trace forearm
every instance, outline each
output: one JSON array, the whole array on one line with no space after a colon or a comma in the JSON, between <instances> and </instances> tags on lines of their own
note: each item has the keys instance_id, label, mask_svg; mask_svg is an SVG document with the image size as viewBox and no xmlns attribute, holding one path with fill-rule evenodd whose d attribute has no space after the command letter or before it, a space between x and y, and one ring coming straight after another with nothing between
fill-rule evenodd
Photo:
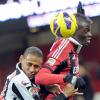
<instances>
[{"instance_id":1,"label":"forearm","mask_svg":"<svg viewBox=\"0 0 100 100\"><path fill-rule=\"evenodd\" d=\"M50 70L46 68L42 68L36 76L35 78L35 82L38 84L45 85L51 85L61 83L65 82L64 81L63 79L65 75L61 74L52 74Z\"/></svg>"}]
</instances>

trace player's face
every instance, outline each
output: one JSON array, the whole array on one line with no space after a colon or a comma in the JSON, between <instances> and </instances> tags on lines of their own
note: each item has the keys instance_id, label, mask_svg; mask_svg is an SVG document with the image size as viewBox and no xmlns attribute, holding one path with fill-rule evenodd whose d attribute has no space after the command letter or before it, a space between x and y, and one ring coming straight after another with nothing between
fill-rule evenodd
<instances>
[{"instance_id":1,"label":"player's face","mask_svg":"<svg viewBox=\"0 0 100 100\"><path fill-rule=\"evenodd\" d=\"M84 24L83 26L79 26L79 29L77 35L79 41L82 45L86 45L90 44L92 36L91 31L91 24L86 24L88 23Z\"/></svg>"},{"instance_id":2,"label":"player's face","mask_svg":"<svg viewBox=\"0 0 100 100\"><path fill-rule=\"evenodd\" d=\"M22 66L22 69L24 72L29 78L30 79L32 79L37 73L41 67L41 65L43 61L42 57L38 57L31 54L28 54L27 57L23 58L25 57L22 56L20 61Z\"/></svg>"}]
</instances>

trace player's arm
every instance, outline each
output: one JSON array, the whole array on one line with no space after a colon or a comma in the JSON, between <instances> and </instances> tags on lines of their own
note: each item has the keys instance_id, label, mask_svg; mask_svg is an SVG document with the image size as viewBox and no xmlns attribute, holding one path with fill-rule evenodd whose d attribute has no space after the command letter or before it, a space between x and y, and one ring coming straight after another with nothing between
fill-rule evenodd
<instances>
[{"instance_id":1,"label":"player's arm","mask_svg":"<svg viewBox=\"0 0 100 100\"><path fill-rule=\"evenodd\" d=\"M67 65L67 61L65 60L63 61L60 63L58 64L60 65L51 66L53 67L49 66L51 67L48 66L44 68L40 69L40 70L36 76L35 78L35 82L38 84L45 85L50 85L64 83L65 82L66 83L70 83L74 85L74 87L77 80L77 76L73 74L67 74L67 72L65 76L65 74L58 74L63 71L64 67L65 69ZM52 68L55 70L50 69Z\"/></svg>"},{"instance_id":2,"label":"player's arm","mask_svg":"<svg viewBox=\"0 0 100 100\"><path fill-rule=\"evenodd\" d=\"M52 67L46 67L41 69L38 73L35 78L35 82L38 84L45 85L50 85L64 83L64 82L67 83L72 83L73 84L76 80L77 77L66 73L66 75L64 74L59 74L63 69L64 68L65 68L67 64L66 60L62 61L59 65L57 65L54 71L50 68ZM52 74L55 73L57 74Z\"/></svg>"},{"instance_id":3,"label":"player's arm","mask_svg":"<svg viewBox=\"0 0 100 100\"><path fill-rule=\"evenodd\" d=\"M65 74L58 74L61 72L66 68L67 64L67 60L66 59L61 62L62 63L57 62L57 60L53 59L51 60L55 60L56 61L56 65L51 66L47 65L47 66L41 69L40 70L36 76L35 78L35 82L38 84L45 85L50 85L64 83L64 82L67 83L73 83L76 79L76 77L72 75L69 74L68 76L66 72L66 76Z\"/></svg>"},{"instance_id":4,"label":"player's arm","mask_svg":"<svg viewBox=\"0 0 100 100\"><path fill-rule=\"evenodd\" d=\"M64 82L63 78L66 76L62 74L54 74L47 68L42 68L38 73L35 78L35 82L38 84L45 85L51 85L59 83L63 83ZM49 80L49 81L48 82L48 80Z\"/></svg>"}]
</instances>

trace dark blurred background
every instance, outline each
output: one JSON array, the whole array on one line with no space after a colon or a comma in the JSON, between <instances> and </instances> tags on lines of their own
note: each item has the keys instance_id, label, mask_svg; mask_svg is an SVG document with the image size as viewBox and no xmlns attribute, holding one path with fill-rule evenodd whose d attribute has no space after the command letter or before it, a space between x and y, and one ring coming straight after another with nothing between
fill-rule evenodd
<instances>
[{"instance_id":1,"label":"dark blurred background","mask_svg":"<svg viewBox=\"0 0 100 100\"><path fill-rule=\"evenodd\" d=\"M39 21L36 18L41 17L41 20L46 20L43 18L43 14L46 14L44 13L39 15L34 13L34 14L30 16L31 15L26 16L22 16L19 18L9 19L1 21L0 22L0 91L2 90L4 83L8 74L10 74L15 68L15 66L19 59L20 54L22 54L25 49L29 46L35 46L40 47L44 54L44 62L46 58L46 55L48 54L49 50L55 39L55 38L51 33L50 29L49 28L49 24L44 23L38 26L32 27L30 27L28 23L28 19L35 16L35 19L38 23L39 25ZM91 83L94 93L100 93L100 16L99 14L95 16L90 16L94 23L93 22L92 30L93 36L91 44L87 47L85 47L81 50L80 57L86 63L87 69L89 73L91 81ZM4 5L7 4L7 0L0 0L0 5ZM16 2L21 1L21 0L8 0L11 2ZM36 0L38 1L38 6L40 6L40 0ZM95 99L93 100L99 100L98 97L94 97ZM94 7L92 10L93 13L94 9ZM33 23L35 23L34 21L33 19ZM30 1L32 0L28 0ZM88 10L87 12L89 12ZM25 0L22 0L23 1ZM1 14L2 16L2 13ZM100 97L100 94L99 95Z\"/></svg>"}]
</instances>

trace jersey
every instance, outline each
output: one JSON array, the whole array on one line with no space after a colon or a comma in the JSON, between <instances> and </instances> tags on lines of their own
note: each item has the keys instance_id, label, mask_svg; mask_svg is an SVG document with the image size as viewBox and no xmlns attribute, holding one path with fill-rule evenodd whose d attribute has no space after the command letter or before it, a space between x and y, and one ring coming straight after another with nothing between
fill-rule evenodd
<instances>
[{"instance_id":1,"label":"jersey","mask_svg":"<svg viewBox=\"0 0 100 100\"><path fill-rule=\"evenodd\" d=\"M79 65L78 58L78 54L82 46L80 43L79 43L74 39L73 38L65 39L60 38L60 39L57 40L53 45L50 50L50 53L48 55L47 60L44 65L44 66L48 66L51 71L54 72L57 68L57 67L62 61L66 61L67 62L66 67L62 72L61 70L61 73L68 74L68 73L76 75L79 75Z\"/></svg>"},{"instance_id":2,"label":"jersey","mask_svg":"<svg viewBox=\"0 0 100 100\"><path fill-rule=\"evenodd\" d=\"M72 74L78 76L79 74L79 66L78 55L82 47L82 45L73 38L63 39L64 38L60 38L56 40L50 50L50 52L47 57L47 59L43 66L45 67L41 69L40 70L36 76L35 80L36 82L36 83L44 85L51 85L59 83L63 83L64 82L63 80L64 76L68 74ZM59 67L60 67L61 71L60 74L56 75L52 73ZM64 66L58 66L61 62L66 61L67 65L63 67L65 68L62 67Z\"/></svg>"},{"instance_id":3,"label":"jersey","mask_svg":"<svg viewBox=\"0 0 100 100\"><path fill-rule=\"evenodd\" d=\"M58 38L54 43L51 48L50 51L50 53L48 54L46 62L44 64L44 68L42 68L36 76L36 83L44 85L51 85L56 84L58 83L63 91L67 91L65 89L66 82L65 84L63 79L65 77L63 76L70 74L74 75L79 76L79 68L78 55L82 47L82 45L73 38L64 39L62 38ZM63 66L59 66L64 60L67 63ZM55 69L56 71L59 67L60 70L57 75L57 70L55 75Z\"/></svg>"},{"instance_id":4,"label":"jersey","mask_svg":"<svg viewBox=\"0 0 100 100\"><path fill-rule=\"evenodd\" d=\"M1 92L1 96L3 96L4 100L40 100L38 92L39 92L40 87L34 83L34 85L22 70L21 70L19 62L16 66L16 71L15 71L10 75L8 76L6 81L4 90Z\"/></svg>"}]
</instances>

